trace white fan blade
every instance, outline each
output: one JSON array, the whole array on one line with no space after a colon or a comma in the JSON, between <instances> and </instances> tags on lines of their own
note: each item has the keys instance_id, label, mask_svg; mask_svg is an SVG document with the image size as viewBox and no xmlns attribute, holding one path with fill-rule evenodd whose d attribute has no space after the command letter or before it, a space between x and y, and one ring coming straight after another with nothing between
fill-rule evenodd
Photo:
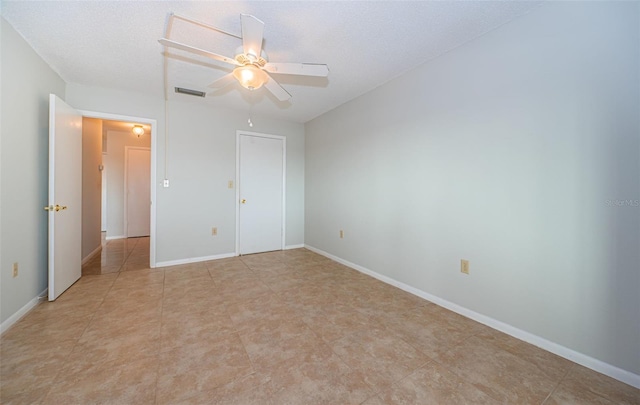
<instances>
[{"instance_id":1,"label":"white fan blade","mask_svg":"<svg viewBox=\"0 0 640 405\"><path fill-rule=\"evenodd\" d=\"M262 45L263 37L264 23L255 17L247 14L241 14L241 23L243 43L243 52L248 55L253 55L257 58L261 56Z\"/></svg>"},{"instance_id":2,"label":"white fan blade","mask_svg":"<svg viewBox=\"0 0 640 405\"><path fill-rule=\"evenodd\" d=\"M209 83L208 87L213 88L220 88L220 89L225 87L236 81L236 80L232 73L230 73L216 80L210 84Z\"/></svg>"},{"instance_id":3,"label":"white fan blade","mask_svg":"<svg viewBox=\"0 0 640 405\"><path fill-rule=\"evenodd\" d=\"M286 101L290 99L291 95L278 83L270 76L265 72L269 79L263 86L272 93L278 100L282 101Z\"/></svg>"},{"instance_id":4,"label":"white fan blade","mask_svg":"<svg viewBox=\"0 0 640 405\"><path fill-rule=\"evenodd\" d=\"M328 76L329 72L328 66L324 64L292 63L268 63L264 66L264 70L276 74L286 74L307 76L326 77Z\"/></svg>"},{"instance_id":5,"label":"white fan blade","mask_svg":"<svg viewBox=\"0 0 640 405\"><path fill-rule=\"evenodd\" d=\"M241 64L234 59L230 58L220 55L198 48L187 45L164 38L161 38L158 42L165 46L166 46L186 51L210 58L216 60L228 63L237 66Z\"/></svg>"}]
</instances>

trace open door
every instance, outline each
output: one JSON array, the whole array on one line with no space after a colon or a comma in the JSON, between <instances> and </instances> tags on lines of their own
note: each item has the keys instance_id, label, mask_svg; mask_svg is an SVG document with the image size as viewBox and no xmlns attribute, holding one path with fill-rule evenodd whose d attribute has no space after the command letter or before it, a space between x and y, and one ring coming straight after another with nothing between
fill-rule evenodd
<instances>
[{"instance_id":1,"label":"open door","mask_svg":"<svg viewBox=\"0 0 640 405\"><path fill-rule=\"evenodd\" d=\"M48 211L48 301L53 301L81 277L82 189L82 115L55 95L50 94L49 136L49 205L44 208Z\"/></svg>"}]
</instances>

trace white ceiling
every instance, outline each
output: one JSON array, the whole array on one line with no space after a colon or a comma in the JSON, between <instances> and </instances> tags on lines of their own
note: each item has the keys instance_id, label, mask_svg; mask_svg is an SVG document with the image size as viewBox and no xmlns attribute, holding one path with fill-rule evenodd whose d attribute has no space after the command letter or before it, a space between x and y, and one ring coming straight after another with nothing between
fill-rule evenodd
<instances>
[{"instance_id":1,"label":"white ceiling","mask_svg":"<svg viewBox=\"0 0 640 405\"><path fill-rule=\"evenodd\" d=\"M252 93L235 84L202 99L173 93L175 86L208 91L207 85L231 70L223 63L173 50L169 50L168 69L169 99L179 98L247 111L251 102L254 114L262 114L297 122L305 122L378 86L411 69L514 19L539 5L540 1L221 1L1 1L1 14L66 82L133 91L163 97L163 47L156 41L163 36L169 12L204 22L240 36L240 13L251 14L264 21L264 48L272 62L328 63L330 71L328 79L281 75L276 78L293 97L289 102L280 102L263 88ZM241 40L176 21L171 34L172 39L232 57Z\"/></svg>"}]
</instances>

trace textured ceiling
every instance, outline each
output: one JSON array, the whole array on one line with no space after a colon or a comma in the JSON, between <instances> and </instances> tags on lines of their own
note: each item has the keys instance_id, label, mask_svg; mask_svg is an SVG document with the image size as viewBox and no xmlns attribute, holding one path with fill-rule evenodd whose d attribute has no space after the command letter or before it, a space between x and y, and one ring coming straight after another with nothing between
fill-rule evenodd
<instances>
[{"instance_id":1,"label":"textured ceiling","mask_svg":"<svg viewBox=\"0 0 640 405\"><path fill-rule=\"evenodd\" d=\"M262 114L297 122L305 122L376 87L409 70L489 31L527 12L538 5L541 1L287 1L228 1L1 1L1 11L3 16L66 82L127 90L163 97L163 47L156 41L163 36L169 12L204 22L240 36L240 13L252 14L264 22L264 49L272 62L327 63L330 70L329 78L318 78L280 75L275 78L293 97L289 102L280 102L263 88L251 93L236 84L210 94L203 100L173 93L175 86L208 91L207 85L230 71L229 65L176 50L169 50L168 70L169 99L180 98L233 109L248 110L251 103L254 114ZM241 40L176 20L171 33L172 39L232 57Z\"/></svg>"}]
</instances>

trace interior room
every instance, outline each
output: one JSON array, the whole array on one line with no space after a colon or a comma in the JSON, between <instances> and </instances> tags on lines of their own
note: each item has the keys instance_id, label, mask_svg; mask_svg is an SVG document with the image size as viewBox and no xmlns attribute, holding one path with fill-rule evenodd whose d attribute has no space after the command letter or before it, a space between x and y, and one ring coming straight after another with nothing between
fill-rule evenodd
<instances>
[{"instance_id":1,"label":"interior room","mask_svg":"<svg viewBox=\"0 0 640 405\"><path fill-rule=\"evenodd\" d=\"M132 2L1 1L0 54L0 403L275 403L379 404L434 403L640 404L640 2L591 1L373 2Z\"/></svg>"}]
</instances>

